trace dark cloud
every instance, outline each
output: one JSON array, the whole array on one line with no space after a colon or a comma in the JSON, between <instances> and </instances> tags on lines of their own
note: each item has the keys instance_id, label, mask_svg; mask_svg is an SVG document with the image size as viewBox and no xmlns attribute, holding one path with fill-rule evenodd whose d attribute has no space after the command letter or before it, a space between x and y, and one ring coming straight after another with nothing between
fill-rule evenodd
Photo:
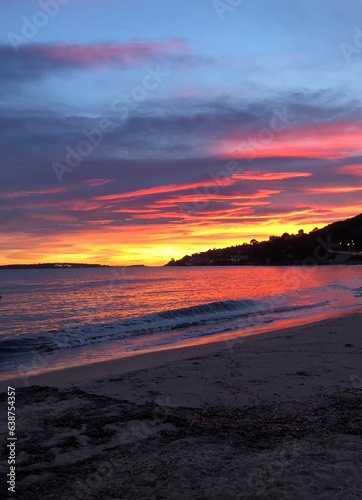
<instances>
[{"instance_id":1,"label":"dark cloud","mask_svg":"<svg viewBox=\"0 0 362 500\"><path fill-rule=\"evenodd\" d=\"M0 178L3 182L12 180L36 183L42 178L57 181L50 164L55 161L64 163L68 148L76 150L81 142L93 136L98 143L83 159L80 166L64 178L83 178L88 170L96 178L103 178L103 174L95 169L94 165L101 160L103 165L118 164L121 171L127 163L136 159L150 161L150 168L145 177L125 180L125 188L135 182L139 185L149 179L157 182L159 177L171 180L171 176L159 164L160 160L189 159L191 165L198 164L196 171L203 175L222 164L222 157L219 164L212 156L212 146L222 137L242 132L254 145L258 131L269 127L271 122L291 129L312 124L320 124L320 130L331 123L353 123L361 109L357 106L346 106L335 100L333 105L328 99L323 106L320 102L326 95L302 95L285 96L284 102L280 99L254 103L232 103L227 100L204 103L190 101L188 107L184 100L171 103L162 114L150 108L142 114L140 110L130 110L128 119L122 120L116 113L107 108L100 117L72 116L65 117L55 113L8 112L0 118L2 158L5 168L0 171ZM296 154L293 158L283 159L271 157L264 161L253 159L253 165L274 170L288 161L290 168L304 169L305 164L319 164L325 161L323 157L306 159ZM111 125L110 132L100 133L100 125L105 118ZM279 135L275 132L274 143L279 142ZM359 159L351 157L348 161L358 163ZM209 158L208 160L193 160L193 158ZM334 164L339 165L342 161L335 160ZM166 109L163 102L160 109ZM257 144L261 149L264 144Z\"/></svg>"},{"instance_id":2,"label":"dark cloud","mask_svg":"<svg viewBox=\"0 0 362 500\"><path fill-rule=\"evenodd\" d=\"M86 69L103 69L112 68L121 70L145 65L156 62L168 65L177 65L181 67L207 65L214 63L212 59L193 54L187 43L181 40L173 39L158 43L150 41L132 41L124 44L116 43L111 43L80 45L63 44L53 45L48 44L36 45L31 44L24 46L17 52L9 45L0 45L0 83L21 83L29 81L35 81L49 74L67 70L78 71Z\"/></svg>"}]
</instances>

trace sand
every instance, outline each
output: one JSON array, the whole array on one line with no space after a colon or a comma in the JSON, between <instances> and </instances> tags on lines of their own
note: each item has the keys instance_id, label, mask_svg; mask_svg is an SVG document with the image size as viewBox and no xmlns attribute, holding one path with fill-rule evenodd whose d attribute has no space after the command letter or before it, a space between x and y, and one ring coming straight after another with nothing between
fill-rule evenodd
<instances>
[{"instance_id":1,"label":"sand","mask_svg":"<svg viewBox=\"0 0 362 500\"><path fill-rule=\"evenodd\" d=\"M17 498L56 499L217 499L311 499L362 499L362 315L355 314L256 336L159 352L59 371L1 384L2 392L7 384L16 387L17 409ZM1 393L1 405L5 408L5 394Z\"/></svg>"}]
</instances>

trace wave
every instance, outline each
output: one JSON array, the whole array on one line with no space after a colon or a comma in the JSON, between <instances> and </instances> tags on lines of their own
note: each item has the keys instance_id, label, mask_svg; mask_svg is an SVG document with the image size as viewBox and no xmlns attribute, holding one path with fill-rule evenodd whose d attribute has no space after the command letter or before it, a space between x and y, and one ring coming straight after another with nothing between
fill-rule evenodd
<instances>
[{"instance_id":1,"label":"wave","mask_svg":"<svg viewBox=\"0 0 362 500\"><path fill-rule=\"evenodd\" d=\"M362 287L358 287L356 288L348 286L339 282L335 282L327 285L328 288L345 290L351 292L357 298L362 297Z\"/></svg>"},{"instance_id":2,"label":"wave","mask_svg":"<svg viewBox=\"0 0 362 500\"><path fill-rule=\"evenodd\" d=\"M31 334L22 334L15 337L0 340L0 355L41 351L50 352L55 350L99 343L144 335L177 330L180 336L190 335L190 329L198 329L197 335L202 334L211 334L235 328L232 323L236 319L239 327L248 326L255 322L266 323L273 321L273 315L277 315L328 305L328 301L312 304L283 307L275 307L276 303L259 300L241 299L214 302L170 310L162 311L138 317L123 319L107 324L90 324Z\"/></svg>"}]
</instances>

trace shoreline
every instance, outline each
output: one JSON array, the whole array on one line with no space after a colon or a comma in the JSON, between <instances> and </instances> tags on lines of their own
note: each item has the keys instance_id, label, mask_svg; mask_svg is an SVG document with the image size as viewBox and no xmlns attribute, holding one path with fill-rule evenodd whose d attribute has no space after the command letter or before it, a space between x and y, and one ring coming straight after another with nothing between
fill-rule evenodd
<instances>
[{"instance_id":1,"label":"shoreline","mask_svg":"<svg viewBox=\"0 0 362 500\"><path fill-rule=\"evenodd\" d=\"M239 336L235 336L235 332L228 334L223 334L224 339L208 341L204 338L194 339L195 343L191 345L167 346L158 350L136 354L74 366L51 370L27 376L16 376L0 380L0 392L7 390L7 386L13 384L23 387L34 385L44 386L53 385L60 387L82 383L86 380L93 380L94 373L97 373L96 378L107 377L112 375L129 373L180 361L197 356L201 358L205 358L216 353L232 351L243 345L252 345L258 342L270 342L281 336L310 334L311 330L327 327L330 323L336 321L341 324L347 321L351 317L362 323L362 312L353 311L342 315L338 315L296 326L291 326L265 331L266 325L261 326L261 333L253 333Z\"/></svg>"},{"instance_id":2,"label":"shoreline","mask_svg":"<svg viewBox=\"0 0 362 500\"><path fill-rule=\"evenodd\" d=\"M222 498L226 500L279 499L359 499L362 494L362 368L362 313L349 315L258 335L214 343L162 351L29 377L29 386L12 384L16 389L16 444L17 498L30 500L42 497L52 500L94 500L101 498L181 500L185 498L205 500ZM0 403L6 408L6 393L0 393ZM7 460L4 447L1 458ZM7 437L4 424L3 439Z\"/></svg>"}]
</instances>

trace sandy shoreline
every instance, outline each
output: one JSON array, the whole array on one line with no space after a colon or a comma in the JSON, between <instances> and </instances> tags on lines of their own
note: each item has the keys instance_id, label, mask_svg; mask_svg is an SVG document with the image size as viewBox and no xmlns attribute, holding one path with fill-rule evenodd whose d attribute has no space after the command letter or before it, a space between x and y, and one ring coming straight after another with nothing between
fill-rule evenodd
<instances>
[{"instance_id":1,"label":"sandy shoreline","mask_svg":"<svg viewBox=\"0 0 362 500\"><path fill-rule=\"evenodd\" d=\"M339 316L297 326L288 327L256 334L253 333L247 336L234 337L232 333L223 340L199 338L200 344L172 347L168 346L157 351L149 352L92 363L79 366L57 369L36 375L24 376L15 375L5 380L0 380L0 392L7 390L8 385L23 387L33 385L65 387L90 382L95 378L99 378L142 370L163 365L173 364L179 361L198 356L203 358L216 353L222 353L227 355L228 351L240 354L239 347L247 348L255 343L269 348L274 339L280 338L285 348L294 343L295 336L303 335L302 343L312 343L324 341L324 330L336 321L336 325L347 332L358 329L356 325L360 314L350 313L344 316ZM288 338L294 339L288 343ZM198 339L194 339L196 343Z\"/></svg>"},{"instance_id":2,"label":"sandy shoreline","mask_svg":"<svg viewBox=\"0 0 362 500\"><path fill-rule=\"evenodd\" d=\"M125 498L231 498L362 498L362 408L362 315L355 314L256 336L153 353L49 373L29 378L29 388L22 380L10 382L17 388L17 430L19 437L17 452L17 497L22 498ZM11 383L6 380L1 386L2 391Z\"/></svg>"}]
</instances>

